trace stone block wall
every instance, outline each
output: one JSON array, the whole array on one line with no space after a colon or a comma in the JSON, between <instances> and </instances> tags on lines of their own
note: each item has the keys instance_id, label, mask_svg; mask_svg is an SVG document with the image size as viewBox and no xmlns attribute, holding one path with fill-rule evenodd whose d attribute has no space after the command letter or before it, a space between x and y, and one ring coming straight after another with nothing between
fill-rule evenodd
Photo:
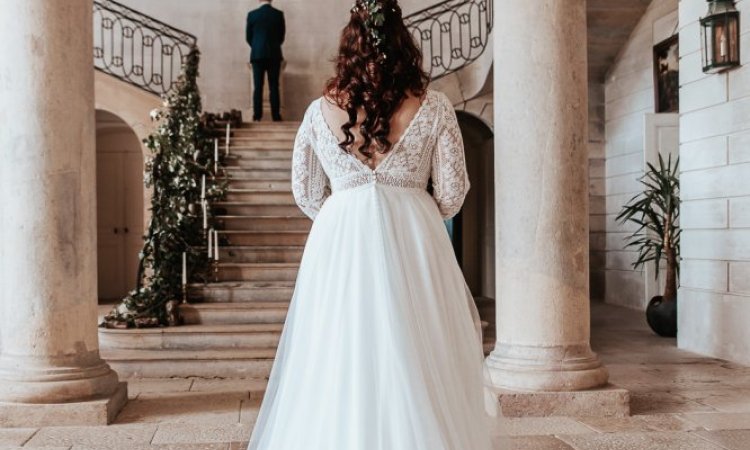
<instances>
[{"instance_id":1,"label":"stone block wall","mask_svg":"<svg viewBox=\"0 0 750 450\"><path fill-rule=\"evenodd\" d=\"M604 130L605 135L604 154L604 215L600 233L593 235L604 250L597 257L604 276L606 302L643 310L646 304L643 271L631 269L637 253L624 249L624 239L632 230L632 226L619 224L614 220L624 204L641 189L638 180L643 175L644 157L644 115L654 112L654 86L652 52L653 46L677 32L677 0L654 0L649 7L621 51L605 79L604 92L605 117Z\"/></svg>"},{"instance_id":2,"label":"stone block wall","mask_svg":"<svg viewBox=\"0 0 750 450\"><path fill-rule=\"evenodd\" d=\"M678 343L680 347L717 357L750 364L750 222L750 64L750 0L739 0L736 5L741 11L741 43L742 67L722 74L704 74L701 69L699 18L706 14L706 2L702 0L681 0L679 6L681 87L680 150L682 165L681 181L683 202L682 225L683 229L681 286L679 292L679 330Z\"/></svg>"}]
</instances>

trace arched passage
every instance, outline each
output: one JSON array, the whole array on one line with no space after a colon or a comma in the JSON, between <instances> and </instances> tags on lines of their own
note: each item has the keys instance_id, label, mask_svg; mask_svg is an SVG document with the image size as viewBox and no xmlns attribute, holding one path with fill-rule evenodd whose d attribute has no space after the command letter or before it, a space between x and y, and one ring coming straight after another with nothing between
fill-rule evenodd
<instances>
[{"instance_id":1,"label":"arched passage","mask_svg":"<svg viewBox=\"0 0 750 450\"><path fill-rule=\"evenodd\" d=\"M482 320L488 322L489 326L486 330L485 342L494 342L494 310L495 282L494 187L494 135L492 129L481 119L468 112L456 111L457 117L464 141L467 168L471 185L462 210L454 220L453 237L454 247L468 285L477 302Z\"/></svg>"},{"instance_id":2,"label":"arched passage","mask_svg":"<svg viewBox=\"0 0 750 450\"><path fill-rule=\"evenodd\" d=\"M131 290L135 288L138 263L138 254L141 249L144 229L144 191L143 184L144 162L141 142L131 127L117 115L101 110L96 110L97 205L98 294L100 302L109 302L121 299Z\"/></svg>"}]
</instances>

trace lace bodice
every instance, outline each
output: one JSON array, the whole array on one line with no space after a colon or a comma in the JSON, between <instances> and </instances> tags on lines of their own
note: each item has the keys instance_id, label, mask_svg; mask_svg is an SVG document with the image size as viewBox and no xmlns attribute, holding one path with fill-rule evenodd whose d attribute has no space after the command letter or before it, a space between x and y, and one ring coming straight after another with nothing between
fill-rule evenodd
<instances>
[{"instance_id":1,"label":"lace bodice","mask_svg":"<svg viewBox=\"0 0 750 450\"><path fill-rule=\"evenodd\" d=\"M463 141L452 104L443 93L428 89L422 104L400 138L375 169L371 169L354 155L343 151L338 145L338 140L324 119L321 108L322 96L312 102L307 109L295 140L292 165L292 188L295 200L304 213L314 219L328 196L333 192L373 183L401 187L426 189L431 177L433 188L433 196L443 218L450 218L460 210L470 186L465 163Z\"/></svg>"}]
</instances>

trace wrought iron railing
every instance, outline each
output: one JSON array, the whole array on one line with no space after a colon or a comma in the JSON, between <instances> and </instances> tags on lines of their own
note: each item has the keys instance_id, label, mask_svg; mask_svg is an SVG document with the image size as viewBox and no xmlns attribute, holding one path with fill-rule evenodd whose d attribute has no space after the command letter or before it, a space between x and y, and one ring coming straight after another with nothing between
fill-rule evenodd
<instances>
[{"instance_id":1,"label":"wrought iron railing","mask_svg":"<svg viewBox=\"0 0 750 450\"><path fill-rule=\"evenodd\" d=\"M97 69L154 94L160 95L169 91L179 76L186 57L197 41L195 36L157 20L112 0L94 0L94 64Z\"/></svg>"},{"instance_id":2,"label":"wrought iron railing","mask_svg":"<svg viewBox=\"0 0 750 450\"><path fill-rule=\"evenodd\" d=\"M493 0L446 0L405 17L405 22L423 51L425 67L433 80L438 79L461 69L479 58L486 49L493 24Z\"/></svg>"}]
</instances>

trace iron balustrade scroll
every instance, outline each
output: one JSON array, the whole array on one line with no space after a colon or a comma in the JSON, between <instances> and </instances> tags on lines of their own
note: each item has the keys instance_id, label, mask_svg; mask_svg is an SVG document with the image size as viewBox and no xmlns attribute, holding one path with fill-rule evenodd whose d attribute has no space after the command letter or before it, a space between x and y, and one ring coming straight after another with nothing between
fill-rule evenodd
<instances>
[{"instance_id":1,"label":"iron balustrade scroll","mask_svg":"<svg viewBox=\"0 0 750 450\"><path fill-rule=\"evenodd\" d=\"M438 79L462 69L479 58L486 49L493 26L493 0L446 0L409 15L403 19L417 42L421 47L424 56L425 68L433 80Z\"/></svg>"},{"instance_id":2,"label":"iron balustrade scroll","mask_svg":"<svg viewBox=\"0 0 750 450\"><path fill-rule=\"evenodd\" d=\"M96 0L93 5L94 11L94 65L99 70L154 94L162 95L170 90L180 75L188 54L198 41L194 35L178 29L112 0Z\"/></svg>"}]
</instances>

